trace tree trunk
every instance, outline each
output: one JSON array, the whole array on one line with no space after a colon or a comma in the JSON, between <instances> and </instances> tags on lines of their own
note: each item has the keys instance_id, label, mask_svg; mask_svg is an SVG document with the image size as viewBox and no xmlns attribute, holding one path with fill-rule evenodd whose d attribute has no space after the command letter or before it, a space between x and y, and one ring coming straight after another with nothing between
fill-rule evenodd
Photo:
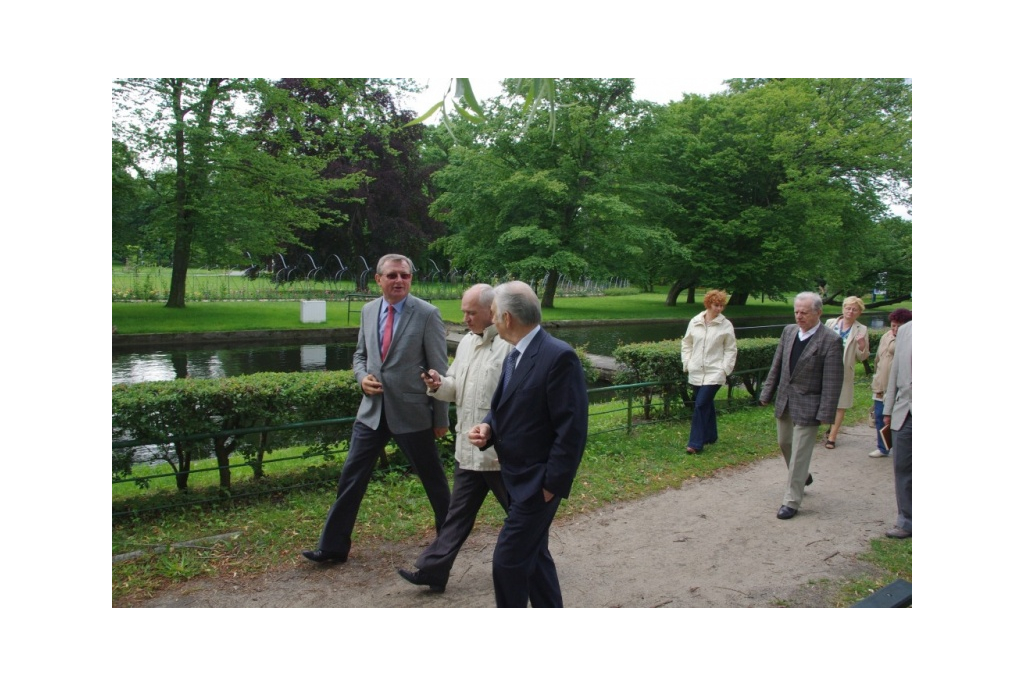
<instances>
[{"instance_id":1,"label":"tree trunk","mask_svg":"<svg viewBox=\"0 0 1024 685\"><path fill-rule=\"evenodd\" d=\"M175 141L175 236L172 257L172 271L170 288L166 308L184 308L187 271L191 257L191 250L194 228L191 218L191 212L188 207L188 185L185 143L184 118L186 113L182 103L182 89L181 79L175 79L172 87L173 95L173 108L176 122Z\"/></svg>"},{"instance_id":2,"label":"tree trunk","mask_svg":"<svg viewBox=\"0 0 1024 685\"><path fill-rule=\"evenodd\" d=\"M692 283L687 290L687 295L686 304L695 304L695 293L696 287Z\"/></svg>"},{"instance_id":3,"label":"tree trunk","mask_svg":"<svg viewBox=\"0 0 1024 685\"><path fill-rule=\"evenodd\" d=\"M557 270L553 269L548 272L548 277L541 300L541 305L542 309L554 309L554 299L557 288L557 284L559 275Z\"/></svg>"},{"instance_id":4,"label":"tree trunk","mask_svg":"<svg viewBox=\"0 0 1024 685\"><path fill-rule=\"evenodd\" d=\"M177 489L182 492L187 491L187 484L190 471L192 456L192 450L188 447L179 443L174 443L174 447L178 463L175 472L175 478Z\"/></svg>"},{"instance_id":5,"label":"tree trunk","mask_svg":"<svg viewBox=\"0 0 1024 685\"><path fill-rule=\"evenodd\" d=\"M264 475L263 468L263 459L268 446L269 436L268 432L261 432L256 457L250 464L253 469L253 481L259 481Z\"/></svg>"},{"instance_id":6,"label":"tree trunk","mask_svg":"<svg viewBox=\"0 0 1024 685\"><path fill-rule=\"evenodd\" d=\"M214 439L214 449L218 467L219 481L219 488L226 490L230 490L231 485L230 456L234 450L236 445L235 441L230 437L219 437Z\"/></svg>"},{"instance_id":7,"label":"tree trunk","mask_svg":"<svg viewBox=\"0 0 1024 685\"><path fill-rule=\"evenodd\" d=\"M749 296L749 292L734 292L730 297L727 306L731 307L734 306L742 306L746 305Z\"/></svg>"},{"instance_id":8,"label":"tree trunk","mask_svg":"<svg viewBox=\"0 0 1024 685\"><path fill-rule=\"evenodd\" d=\"M692 280L683 280L681 279L674 282L667 293L665 302L666 306L676 306L679 295L683 290L696 286Z\"/></svg>"},{"instance_id":9,"label":"tree trunk","mask_svg":"<svg viewBox=\"0 0 1024 685\"><path fill-rule=\"evenodd\" d=\"M199 205L207 180L205 168L210 137L209 129L214 105L223 79L208 79L202 97L190 108L182 103L184 79L171 79L172 104L175 120L175 231L171 283L166 306L172 308L185 308L186 278L191 259L191 251L197 220L195 207ZM186 152L185 119L191 110L196 120L195 128L203 132L192 137ZM191 155L191 162L186 158L187 153Z\"/></svg>"}]
</instances>

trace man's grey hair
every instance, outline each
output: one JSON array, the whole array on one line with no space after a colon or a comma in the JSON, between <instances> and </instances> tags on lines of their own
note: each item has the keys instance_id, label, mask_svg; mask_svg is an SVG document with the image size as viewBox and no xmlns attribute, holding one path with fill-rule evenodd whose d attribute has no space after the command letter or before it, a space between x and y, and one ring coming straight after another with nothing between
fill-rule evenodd
<instances>
[{"instance_id":1,"label":"man's grey hair","mask_svg":"<svg viewBox=\"0 0 1024 685\"><path fill-rule=\"evenodd\" d=\"M823 309L823 303L819 294L809 291L804 291L795 296L794 300L794 304L799 301L805 301L810 300L813 310L819 313L821 313Z\"/></svg>"},{"instance_id":2,"label":"man's grey hair","mask_svg":"<svg viewBox=\"0 0 1024 685\"><path fill-rule=\"evenodd\" d=\"M526 325L538 325L541 321L541 308L539 299L529 285L520 281L511 281L494 287L494 300L496 304L496 318L507 312L520 323Z\"/></svg>"},{"instance_id":3,"label":"man's grey hair","mask_svg":"<svg viewBox=\"0 0 1024 685\"><path fill-rule=\"evenodd\" d=\"M469 287L466 292L475 292L479 305L484 309L489 309L494 299L494 289L491 285L484 283L477 283Z\"/></svg>"},{"instance_id":4,"label":"man's grey hair","mask_svg":"<svg viewBox=\"0 0 1024 685\"><path fill-rule=\"evenodd\" d=\"M398 261L405 262L410 273L415 273L415 268L411 260L406 256L399 254L388 254L381 257L378 261L376 269L376 273L382 275L384 266L387 262Z\"/></svg>"}]
</instances>

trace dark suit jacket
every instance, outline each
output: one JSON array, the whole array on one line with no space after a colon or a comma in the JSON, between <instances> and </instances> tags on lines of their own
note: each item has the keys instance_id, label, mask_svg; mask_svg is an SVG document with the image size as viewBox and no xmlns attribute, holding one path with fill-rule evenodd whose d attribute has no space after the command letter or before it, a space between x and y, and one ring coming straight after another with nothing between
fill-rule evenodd
<instances>
[{"instance_id":1,"label":"dark suit jacket","mask_svg":"<svg viewBox=\"0 0 1024 685\"><path fill-rule=\"evenodd\" d=\"M420 299L408 294L396 328L393 333L393 341L386 360L381 360L378 321L384 300L379 298L364 305L361 312L357 346L353 356L353 370L358 384L371 373L383 384L383 395L363 396L356 416L359 421L376 430L380 423L382 400L387 406L386 414L389 429L395 434L404 434L448 425L448 403L433 399L425 394L420 367L433 368L443 375L447 370L447 352L446 333L438 308Z\"/></svg>"},{"instance_id":2,"label":"dark suit jacket","mask_svg":"<svg viewBox=\"0 0 1024 685\"><path fill-rule=\"evenodd\" d=\"M500 381L492 398L491 410L484 420L492 428L491 441L498 456L506 486L513 500L522 501L538 494L542 488L567 499L585 447L588 425L588 406L586 380L578 355L572 347L541 329L521 357L507 389L503 389Z\"/></svg>"},{"instance_id":3,"label":"dark suit jacket","mask_svg":"<svg viewBox=\"0 0 1024 685\"><path fill-rule=\"evenodd\" d=\"M791 375L790 370L790 357L799 329L796 324L790 324L784 330L774 356L771 368L764 382L760 399L767 404L775 394L775 416L780 419L787 408L794 425L811 426L833 423L840 394L842 389L844 372L842 338L822 324L808 342Z\"/></svg>"}]
</instances>

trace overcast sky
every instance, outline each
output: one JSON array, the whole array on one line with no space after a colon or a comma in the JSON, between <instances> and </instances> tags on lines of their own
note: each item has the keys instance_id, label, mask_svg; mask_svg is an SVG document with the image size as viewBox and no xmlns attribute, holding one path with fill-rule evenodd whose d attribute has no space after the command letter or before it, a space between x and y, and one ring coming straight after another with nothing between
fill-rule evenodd
<instances>
[{"instance_id":1,"label":"overcast sky","mask_svg":"<svg viewBox=\"0 0 1024 685\"><path fill-rule=\"evenodd\" d=\"M722 83L726 79L696 76L687 77L683 76L677 77L655 76L657 77L634 77L635 88L634 100L648 100L663 104L675 100L680 100L683 93L696 93L705 95L726 90ZM421 78L417 77L417 81L428 86L424 91L408 101L408 105L419 115L441 100L449 85L451 77L439 77ZM496 96L501 92L500 83L503 78L487 77L470 77L474 92L479 101Z\"/></svg>"}]
</instances>

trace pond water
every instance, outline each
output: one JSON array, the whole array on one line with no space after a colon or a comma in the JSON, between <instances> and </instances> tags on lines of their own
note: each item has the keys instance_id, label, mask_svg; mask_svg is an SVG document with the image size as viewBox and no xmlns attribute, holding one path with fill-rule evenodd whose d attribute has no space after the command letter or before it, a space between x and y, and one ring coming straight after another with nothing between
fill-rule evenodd
<instances>
[{"instance_id":1,"label":"pond water","mask_svg":"<svg viewBox=\"0 0 1024 685\"><path fill-rule=\"evenodd\" d=\"M260 345L246 344L237 346L221 344L172 349L114 350L112 356L112 384L170 380L181 378L216 378L276 371L282 372L351 369L355 343ZM549 333L575 346L586 345L591 354L611 356L615 348L623 344L681 338L685 332L686 320L673 322L630 324L619 322L606 326L570 327L548 327ZM777 337L784 325L791 323L792 319L732 318L738 337ZM871 328L885 328L887 313L862 315L860 321Z\"/></svg>"}]
</instances>

